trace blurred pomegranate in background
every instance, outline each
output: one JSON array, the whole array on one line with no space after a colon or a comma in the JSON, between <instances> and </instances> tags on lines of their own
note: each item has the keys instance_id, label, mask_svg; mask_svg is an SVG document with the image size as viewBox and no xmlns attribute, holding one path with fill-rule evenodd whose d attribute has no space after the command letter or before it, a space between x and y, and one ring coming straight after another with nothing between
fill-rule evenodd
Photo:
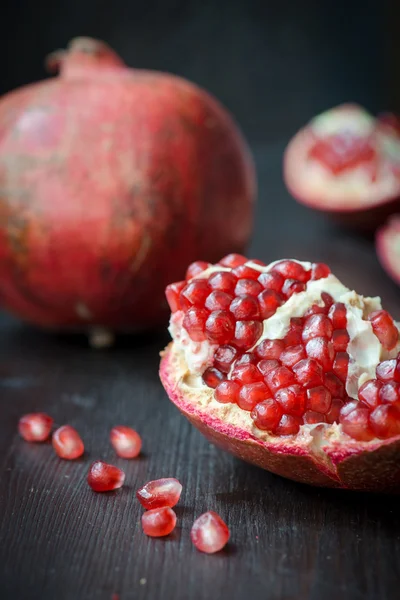
<instances>
[{"instance_id":1,"label":"blurred pomegranate in background","mask_svg":"<svg viewBox=\"0 0 400 600\"><path fill-rule=\"evenodd\" d=\"M60 72L58 77L21 88L0 98L0 283L1 305L28 321L44 327L93 331L129 331L156 325L168 315L163 289L171 281L184 278L186 265L199 256L214 263L227 252L242 251L250 238L256 182L252 160L243 138L229 115L210 95L189 82L169 74L129 69L105 43L88 38L76 38L66 51L55 52L48 59L49 69ZM99 343L110 339L92 338Z\"/></svg>"}]
</instances>

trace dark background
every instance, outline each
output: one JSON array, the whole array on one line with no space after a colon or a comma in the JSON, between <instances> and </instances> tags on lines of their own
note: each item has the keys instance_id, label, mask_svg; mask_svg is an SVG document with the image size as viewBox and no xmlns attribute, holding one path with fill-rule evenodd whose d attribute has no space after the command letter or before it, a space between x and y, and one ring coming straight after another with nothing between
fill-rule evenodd
<instances>
[{"instance_id":1,"label":"dark background","mask_svg":"<svg viewBox=\"0 0 400 600\"><path fill-rule=\"evenodd\" d=\"M316 489L298 485L249 466L213 448L169 404L157 377L158 352L168 341L166 333L120 341L112 352L90 352L83 337L53 337L33 330L4 315L0 317L0 599L5 600L111 600L113 592L120 594L120 600L157 599L352 600L395 600L399 598L400 539L398 498ZM117 50L129 65L170 71L184 76L208 88L233 112L251 144L257 166L260 190L255 234L250 254L269 261L284 256L326 261L343 281L363 294L380 293L387 308L399 319L399 290L378 265L372 241L340 229L295 203L285 190L281 176L282 152L290 136L314 114L345 100L358 101L372 111L400 108L400 34L398 2L288 0L279 2L249 0L138 2L80 0L41 2L18 0L7 3L0 25L0 93L44 76L43 57L78 34L103 38ZM132 494L144 481L161 476L177 476L184 485L177 531L167 540L149 540L140 531L140 510ZM20 414L42 409L54 416L58 425L67 422L79 429L88 449L84 459L69 464L56 458L48 445L26 445L15 432ZM217 556L200 555L190 544L189 533L193 519L206 509L217 509L232 528L232 544ZM100 457L124 467L128 484L116 494L93 494L84 480L90 461ZM144 458L129 463L115 459L107 441L109 429L118 422L133 424L144 437Z\"/></svg>"}]
</instances>

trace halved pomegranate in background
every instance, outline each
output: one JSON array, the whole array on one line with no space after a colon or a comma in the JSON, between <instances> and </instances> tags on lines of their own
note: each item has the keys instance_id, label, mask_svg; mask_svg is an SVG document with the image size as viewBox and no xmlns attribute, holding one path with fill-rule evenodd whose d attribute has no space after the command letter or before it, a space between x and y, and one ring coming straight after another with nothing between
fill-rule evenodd
<instances>
[{"instance_id":1,"label":"halved pomegranate in background","mask_svg":"<svg viewBox=\"0 0 400 600\"><path fill-rule=\"evenodd\" d=\"M344 104L327 111L316 117L296 134L288 144L284 158L284 180L291 194L300 202L310 207L330 214L340 220L363 229L375 229L387 216L400 209L400 132L397 119L392 115L383 115L376 119L359 106L354 104Z\"/></svg>"},{"instance_id":2,"label":"halved pomegranate in background","mask_svg":"<svg viewBox=\"0 0 400 600\"><path fill-rule=\"evenodd\" d=\"M376 249L378 257L382 265L391 278L400 285L400 214L396 214L391 216L387 222L377 231L376 238Z\"/></svg>"},{"instance_id":3,"label":"halved pomegranate in background","mask_svg":"<svg viewBox=\"0 0 400 600\"><path fill-rule=\"evenodd\" d=\"M169 397L190 421L211 441L241 458L296 481L322 486L381 491L400 491L400 346L398 326L389 313L382 309L380 299L360 296L342 284L330 271L327 265L288 260L274 262L269 265L232 255L189 278L178 292L173 284L166 291L172 311L170 329L173 341L162 354L160 376ZM263 300L263 292L279 285L280 302L265 319L259 312L246 319L236 313L237 302L250 278L263 286L263 291L253 297L259 305ZM205 294L188 296L196 281L212 295L231 278L235 278L231 304L223 310L214 311ZM194 308L205 312L202 323L187 320L184 316ZM238 337L240 328L252 333ZM206 325L211 319L215 324L211 331Z\"/></svg>"}]
</instances>

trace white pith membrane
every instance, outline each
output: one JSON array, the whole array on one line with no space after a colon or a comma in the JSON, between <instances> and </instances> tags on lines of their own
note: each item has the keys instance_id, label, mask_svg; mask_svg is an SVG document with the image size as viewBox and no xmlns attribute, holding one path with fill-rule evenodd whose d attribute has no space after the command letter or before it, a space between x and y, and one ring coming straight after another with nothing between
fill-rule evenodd
<instances>
[{"instance_id":1,"label":"white pith membrane","mask_svg":"<svg viewBox=\"0 0 400 600\"><path fill-rule=\"evenodd\" d=\"M400 194L400 171L396 172L400 167L400 138L388 128L376 127L377 120L358 105L342 105L325 112L316 117L291 140L286 151L285 162L285 179L293 194L306 202L327 210L342 210L364 208L376 205L380 200L395 198ZM371 178L371 173L365 163L352 168L345 169L341 173L335 174L321 162L308 155L317 138L322 139L334 134L344 134L364 137L373 136L373 145L377 153L376 170L376 178Z\"/></svg>"},{"instance_id":2,"label":"white pith membrane","mask_svg":"<svg viewBox=\"0 0 400 600\"><path fill-rule=\"evenodd\" d=\"M235 403L225 404L218 402L215 398L213 389L204 384L201 375L206 368L212 365L213 356L218 346L207 341L197 342L191 340L188 333L182 326L184 312L178 311L171 316L169 331L173 339L172 354L176 384L184 396L192 401L198 411L206 413L208 417L222 421L227 425L250 432L252 436L266 442L270 445L281 445L284 438L286 448L303 446L321 462L325 463L331 471L335 469L325 451L328 446L345 444L347 448L370 448L383 441L377 438L367 442L356 440L344 433L340 424L317 423L313 424L303 424L297 434L288 436L278 436L256 428L249 412L242 409ZM369 314L382 309L380 297L363 297L345 286L331 273L328 277L307 282L305 291L293 294L271 317L263 321L263 332L254 347L265 339L283 339L289 329L290 319L294 317L300 317L314 304L323 305L320 293L325 292L331 295L334 301L345 304L347 312L347 329L350 339L347 348L349 363L346 385L347 394L352 398L358 399L357 391L365 381L375 378L376 367L381 361L396 357L400 351L400 340L395 348L390 351L385 350L374 333L370 322L366 320ZM213 272L232 270L214 264L195 278L208 278ZM279 260L264 267L249 261L244 264L262 273L270 271ZM308 271L311 267L311 263L288 259L301 265Z\"/></svg>"}]
</instances>

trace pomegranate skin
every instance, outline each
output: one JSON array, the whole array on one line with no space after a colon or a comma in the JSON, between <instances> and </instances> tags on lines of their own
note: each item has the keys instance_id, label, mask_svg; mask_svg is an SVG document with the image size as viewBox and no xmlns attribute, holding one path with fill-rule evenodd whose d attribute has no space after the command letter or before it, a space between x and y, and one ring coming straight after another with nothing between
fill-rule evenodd
<instances>
[{"instance_id":1,"label":"pomegranate skin","mask_svg":"<svg viewBox=\"0 0 400 600\"><path fill-rule=\"evenodd\" d=\"M3 306L31 323L54 329L90 329L97 326L126 331L154 326L167 319L168 311L164 296L165 286L171 281L183 278L188 264L199 256L213 263L229 252L242 252L250 237L256 185L253 163L245 141L231 118L215 99L193 84L172 75L128 68L106 44L87 38L78 38L72 41L67 51L54 53L47 62L50 68L60 73L57 77L18 89L0 98L0 292Z\"/></svg>"},{"instance_id":2,"label":"pomegranate skin","mask_svg":"<svg viewBox=\"0 0 400 600\"><path fill-rule=\"evenodd\" d=\"M256 437L249 431L224 421L224 419L206 412L196 400L195 394L186 394L180 383L181 372L180 357L174 353L171 343L162 354L160 369L160 378L170 399L188 420L211 442L220 448L233 454L237 457L274 473L295 481L315 486L392 493L400 493L400 466L398 458L400 453L400 435L387 440L368 441L368 447L362 442L331 443L325 450L326 458L318 460L318 453L313 454L308 446L295 439L289 442L283 438L265 441Z\"/></svg>"}]
</instances>

